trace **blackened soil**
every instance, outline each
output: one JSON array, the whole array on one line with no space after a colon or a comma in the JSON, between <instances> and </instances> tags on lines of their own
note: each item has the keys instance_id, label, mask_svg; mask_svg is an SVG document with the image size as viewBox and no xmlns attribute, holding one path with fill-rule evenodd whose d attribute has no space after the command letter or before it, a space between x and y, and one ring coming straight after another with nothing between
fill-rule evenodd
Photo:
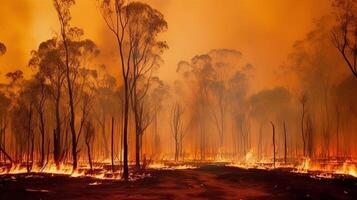
<instances>
[{"instance_id":1,"label":"blackened soil","mask_svg":"<svg viewBox=\"0 0 357 200\"><path fill-rule=\"evenodd\" d=\"M261 200L266 199L276 200L321 199L327 200L334 199L348 199L352 200L357 199L357 179L349 177L342 177L331 179L320 179L312 178L308 175L296 174L281 170L273 170L269 171L249 169L251 170L237 168L211 165L212 166L204 166L197 169L175 170L156 170L150 171L151 176L144 179L133 182L127 183L120 181L99 180L88 178L74 178L66 176L37 174L25 175L10 175L0 176L0 200L33 199L49 200L64 199L84 200L91 199L99 200L104 199L110 200L123 199L212 199L216 200L223 199Z\"/></svg>"}]
</instances>

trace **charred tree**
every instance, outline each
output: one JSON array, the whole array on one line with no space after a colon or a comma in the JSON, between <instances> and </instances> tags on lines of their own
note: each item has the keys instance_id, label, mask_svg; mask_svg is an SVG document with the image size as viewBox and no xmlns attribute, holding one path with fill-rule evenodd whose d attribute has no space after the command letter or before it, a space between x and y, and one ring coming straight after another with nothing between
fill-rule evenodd
<instances>
[{"instance_id":1,"label":"charred tree","mask_svg":"<svg viewBox=\"0 0 357 200\"><path fill-rule=\"evenodd\" d=\"M301 133L303 145L303 155L305 158L306 154L306 140L304 127L305 125L305 121L306 107L307 97L308 96L304 95L300 98L300 101L302 108L301 126Z\"/></svg>"},{"instance_id":2,"label":"charred tree","mask_svg":"<svg viewBox=\"0 0 357 200\"><path fill-rule=\"evenodd\" d=\"M111 132L111 159L112 169L112 173L114 173L114 169L115 171L114 166L114 117L112 117L112 121Z\"/></svg>"},{"instance_id":3,"label":"charred tree","mask_svg":"<svg viewBox=\"0 0 357 200\"><path fill-rule=\"evenodd\" d=\"M273 122L272 121L270 122L272 126L272 135L273 151L273 166L275 169L276 156L276 152L275 148L276 150L275 137L275 126Z\"/></svg>"},{"instance_id":4,"label":"charred tree","mask_svg":"<svg viewBox=\"0 0 357 200\"><path fill-rule=\"evenodd\" d=\"M285 120L283 124L284 132L284 162L286 165L287 161L287 136L286 125Z\"/></svg>"}]
</instances>

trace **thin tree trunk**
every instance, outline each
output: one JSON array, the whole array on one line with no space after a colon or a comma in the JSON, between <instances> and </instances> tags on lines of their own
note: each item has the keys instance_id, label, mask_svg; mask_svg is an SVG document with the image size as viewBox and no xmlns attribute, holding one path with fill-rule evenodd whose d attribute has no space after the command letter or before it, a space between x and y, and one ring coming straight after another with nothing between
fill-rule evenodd
<instances>
[{"instance_id":1,"label":"thin tree trunk","mask_svg":"<svg viewBox=\"0 0 357 200\"><path fill-rule=\"evenodd\" d=\"M45 158L45 126L43 113L41 110L40 115L40 124L41 140L41 157L40 166L43 166Z\"/></svg>"},{"instance_id":2,"label":"thin tree trunk","mask_svg":"<svg viewBox=\"0 0 357 200\"><path fill-rule=\"evenodd\" d=\"M111 159L112 169L112 173L114 173L114 117L112 117L112 121L111 134Z\"/></svg>"},{"instance_id":3,"label":"thin tree trunk","mask_svg":"<svg viewBox=\"0 0 357 200\"><path fill-rule=\"evenodd\" d=\"M105 128L107 127L105 127L106 121L106 115L104 111L103 112L103 117L102 128L101 126L102 130L102 134L104 146L105 156L106 159L109 155L109 151L107 139Z\"/></svg>"},{"instance_id":4,"label":"thin tree trunk","mask_svg":"<svg viewBox=\"0 0 357 200\"><path fill-rule=\"evenodd\" d=\"M284 159L285 165L287 162L287 138L286 125L284 121Z\"/></svg>"},{"instance_id":5,"label":"thin tree trunk","mask_svg":"<svg viewBox=\"0 0 357 200\"><path fill-rule=\"evenodd\" d=\"M32 135L31 144L32 145L31 148L31 170L33 168L34 160L34 146L35 136L33 132L31 130Z\"/></svg>"},{"instance_id":6,"label":"thin tree trunk","mask_svg":"<svg viewBox=\"0 0 357 200\"><path fill-rule=\"evenodd\" d=\"M60 89L57 89L56 106L55 112L56 114L56 128L54 131L54 160L57 167L59 167L60 163L61 145L61 125L60 106Z\"/></svg>"},{"instance_id":7,"label":"thin tree trunk","mask_svg":"<svg viewBox=\"0 0 357 200\"><path fill-rule=\"evenodd\" d=\"M272 137L273 143L273 167L275 168L276 157L275 152L275 127L273 123L274 122L271 122L273 134L273 139Z\"/></svg>"},{"instance_id":8,"label":"thin tree trunk","mask_svg":"<svg viewBox=\"0 0 357 200\"><path fill-rule=\"evenodd\" d=\"M262 124L261 122L259 133L259 140L258 144L259 142L258 147L258 159L261 160L262 158Z\"/></svg>"},{"instance_id":9,"label":"thin tree trunk","mask_svg":"<svg viewBox=\"0 0 357 200\"><path fill-rule=\"evenodd\" d=\"M137 132L135 135L135 155L136 167L139 171L140 167L140 136Z\"/></svg>"},{"instance_id":10,"label":"thin tree trunk","mask_svg":"<svg viewBox=\"0 0 357 200\"><path fill-rule=\"evenodd\" d=\"M336 156L338 159L339 155L339 137L340 121L340 112L337 104L336 106L336 113L337 117L336 122Z\"/></svg>"},{"instance_id":11,"label":"thin tree trunk","mask_svg":"<svg viewBox=\"0 0 357 200\"><path fill-rule=\"evenodd\" d=\"M305 158L306 154L306 142L304 129L304 125L305 111L305 105L303 102L302 107L302 112L301 127L301 131L303 143L303 155Z\"/></svg>"},{"instance_id":12,"label":"thin tree trunk","mask_svg":"<svg viewBox=\"0 0 357 200\"><path fill-rule=\"evenodd\" d=\"M88 159L90 167L90 168L91 173L93 169L92 164L91 154L90 145L89 141L86 141L87 151Z\"/></svg>"},{"instance_id":13,"label":"thin tree trunk","mask_svg":"<svg viewBox=\"0 0 357 200\"><path fill-rule=\"evenodd\" d=\"M30 171L30 143L31 131L32 115L32 105L30 105L29 108L28 124L26 125L28 125L27 129L28 127L27 133L28 131L27 136L27 155L26 164L28 174Z\"/></svg>"},{"instance_id":14,"label":"thin tree trunk","mask_svg":"<svg viewBox=\"0 0 357 200\"><path fill-rule=\"evenodd\" d=\"M125 181L127 181L129 177L128 160L128 143L127 139L128 133L128 127L129 109L129 101L128 84L126 79L125 81L125 93L124 112L124 119L123 138L123 177Z\"/></svg>"}]
</instances>

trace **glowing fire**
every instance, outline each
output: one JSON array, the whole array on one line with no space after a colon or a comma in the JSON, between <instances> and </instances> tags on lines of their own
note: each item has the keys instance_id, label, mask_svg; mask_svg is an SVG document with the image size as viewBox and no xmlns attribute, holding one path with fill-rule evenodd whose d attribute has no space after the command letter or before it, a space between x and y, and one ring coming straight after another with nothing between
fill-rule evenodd
<instances>
[{"instance_id":1,"label":"glowing fire","mask_svg":"<svg viewBox=\"0 0 357 200\"><path fill-rule=\"evenodd\" d=\"M308 159L304 159L294 172L301 173L312 173L310 172L318 173L327 174L325 173L332 174L345 175L349 175L355 177L357 177L357 170L356 165L354 162L350 161L344 161L342 165L335 161L331 161L327 163L324 163L314 162L307 158Z\"/></svg>"},{"instance_id":2,"label":"glowing fire","mask_svg":"<svg viewBox=\"0 0 357 200\"><path fill-rule=\"evenodd\" d=\"M170 170L178 170L189 169L193 169L197 168L196 166L185 164L176 163L168 165L169 164L161 163L154 163L150 165L149 168L153 169Z\"/></svg>"},{"instance_id":3,"label":"glowing fire","mask_svg":"<svg viewBox=\"0 0 357 200\"><path fill-rule=\"evenodd\" d=\"M68 164L61 164L61 165L57 167L54 163L50 163L43 167L35 166L35 165L31 168L30 172L33 173L54 174L61 175L67 175L71 177L90 177L96 179L121 179L121 175L117 173L112 174L112 173L102 169L103 168L93 168L93 171L96 171L96 173L91 173L89 167L85 166L81 166L79 169L75 170L74 171L72 165ZM26 166L21 165L17 164L19 165L14 165L9 169L4 168L0 168L0 174L24 174L28 172Z\"/></svg>"},{"instance_id":4,"label":"glowing fire","mask_svg":"<svg viewBox=\"0 0 357 200\"><path fill-rule=\"evenodd\" d=\"M313 160L309 158L302 159L301 162L295 163L291 162L286 163L282 162L276 162L274 167L273 163L271 158L265 158L258 160L253 151L249 151L241 160L232 162L226 166L236 167L246 169L258 169L269 170L282 168L287 169L295 173L300 173L309 174L313 177L320 178L332 178L337 175L347 175L357 177L357 162L352 160L341 161L337 160Z\"/></svg>"},{"instance_id":5,"label":"glowing fire","mask_svg":"<svg viewBox=\"0 0 357 200\"><path fill-rule=\"evenodd\" d=\"M222 165L250 169L256 169L271 170L281 168L289 169L291 172L308 174L312 177L319 178L332 178L338 175L347 175L357 177L357 162L350 160L342 162L338 160L314 160L306 158L297 163L292 163L276 162L274 167L271 159L265 158L258 160L253 151L249 151L241 160L232 162L223 159L210 161L210 164ZM113 174L110 169L106 170L104 166L109 164L105 163L97 163L92 170L85 164L78 167L78 169L73 171L71 164L62 164L58 167L53 163L49 163L43 167L33 166L30 171L32 173L67 175L70 177L90 177L94 179L117 180L122 178L119 170ZM151 163L148 167L149 169L172 170L194 169L206 163L204 162L190 161L192 162L157 162ZM24 174L28 173L27 169L25 165L12 165L11 169L4 167L0 168L0 174ZM147 172L139 174L130 174L130 180L134 181L151 175Z\"/></svg>"}]
</instances>

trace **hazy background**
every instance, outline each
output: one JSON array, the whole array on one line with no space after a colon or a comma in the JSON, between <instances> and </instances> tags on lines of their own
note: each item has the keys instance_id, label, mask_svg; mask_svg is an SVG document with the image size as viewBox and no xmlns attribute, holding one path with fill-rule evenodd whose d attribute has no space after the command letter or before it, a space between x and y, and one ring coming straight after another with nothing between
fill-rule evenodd
<instances>
[{"instance_id":1,"label":"hazy background","mask_svg":"<svg viewBox=\"0 0 357 200\"><path fill-rule=\"evenodd\" d=\"M165 63L160 70L160 76L165 80L170 81L175 74L177 63L181 60L187 60L195 55L204 53L214 48L228 48L242 51L244 59L256 68L252 89L256 90L274 86L278 81L274 75L279 66L285 61L295 41L304 38L307 33L313 29L315 21L330 12L330 1L324 0L219 0L145 0L151 5L163 13L169 25L169 29L163 36L171 48L163 54ZM37 48L40 42L52 37L58 30L57 18L50 0L1 0L0 15L0 41L6 44L8 51L6 55L0 58L0 65L2 73L19 68L29 70L26 66L30 55L30 51ZM73 19L72 24L85 29L85 36L94 40L102 51L100 58L97 62L107 64L114 73L118 73L118 69L115 65L117 49L113 37L109 36L98 9L96 0L78 0L72 11ZM4 80L3 75L0 80Z\"/></svg>"}]
</instances>

